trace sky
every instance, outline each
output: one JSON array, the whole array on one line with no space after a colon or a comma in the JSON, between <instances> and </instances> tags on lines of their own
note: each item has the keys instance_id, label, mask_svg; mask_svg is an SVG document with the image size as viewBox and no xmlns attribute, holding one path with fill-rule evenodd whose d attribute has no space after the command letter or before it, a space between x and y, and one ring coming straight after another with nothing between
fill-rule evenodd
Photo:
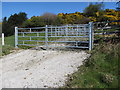
<instances>
[{"instance_id":1,"label":"sky","mask_svg":"<svg viewBox=\"0 0 120 90\"><path fill-rule=\"evenodd\" d=\"M46 12L55 13L53 14L64 13L73 13L77 11L79 12L83 12L83 11L85 8L86 7L91 3L89 2L2 2L2 18L6 16L7 17L8 17L16 13L23 12L27 13L27 17L29 18L33 16L39 16ZM104 9L115 9L116 7L116 2L104 2ZM95 3L94 1L93 3Z\"/></svg>"}]
</instances>

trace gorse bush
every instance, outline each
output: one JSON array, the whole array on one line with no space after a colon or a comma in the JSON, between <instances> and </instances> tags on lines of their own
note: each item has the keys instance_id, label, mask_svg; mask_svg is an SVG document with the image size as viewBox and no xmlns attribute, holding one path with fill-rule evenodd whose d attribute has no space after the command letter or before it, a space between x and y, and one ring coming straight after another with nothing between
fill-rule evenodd
<instances>
[{"instance_id":1,"label":"gorse bush","mask_svg":"<svg viewBox=\"0 0 120 90\"><path fill-rule=\"evenodd\" d=\"M2 23L3 27L2 28L3 33L5 33L5 36L9 36L14 34L14 28L15 26L22 27L39 27L47 25L55 25L72 24L85 24L91 21L94 22L100 22L109 21L120 20L120 12L119 10L109 9L105 9L104 11L103 7L104 5L100 3L99 5L99 3L93 4L92 3L85 8L85 10L83 10L83 13L79 12L71 13L60 13L56 14L50 13L44 13L43 15L39 16L33 16L29 19L27 18L27 14L25 12L21 12L17 14L16 13L7 18L8 17L4 17ZM111 25L120 25L120 22L113 22L111 23L109 24Z\"/></svg>"}]
</instances>

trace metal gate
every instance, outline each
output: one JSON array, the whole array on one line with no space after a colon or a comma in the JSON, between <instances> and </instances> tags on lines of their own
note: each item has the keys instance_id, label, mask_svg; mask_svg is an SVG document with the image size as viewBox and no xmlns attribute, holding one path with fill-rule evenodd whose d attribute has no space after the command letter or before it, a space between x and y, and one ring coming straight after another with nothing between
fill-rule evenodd
<instances>
[{"instance_id":1,"label":"metal gate","mask_svg":"<svg viewBox=\"0 0 120 90\"><path fill-rule=\"evenodd\" d=\"M21 28L15 27L15 47L18 48L18 46L24 45L25 46L37 46L49 48L57 47L66 48L89 48L87 49L92 50L93 42L93 32L92 28L93 28L92 22L89 22L89 24L70 25L58 26L47 25L44 27L27 28Z\"/></svg>"}]
</instances>

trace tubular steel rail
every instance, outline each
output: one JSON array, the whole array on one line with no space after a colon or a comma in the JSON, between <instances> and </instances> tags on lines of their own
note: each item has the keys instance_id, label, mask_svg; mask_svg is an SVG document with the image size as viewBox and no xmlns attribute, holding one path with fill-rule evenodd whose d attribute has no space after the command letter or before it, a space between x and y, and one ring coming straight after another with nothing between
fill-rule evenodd
<instances>
[{"instance_id":1,"label":"tubular steel rail","mask_svg":"<svg viewBox=\"0 0 120 90\"><path fill-rule=\"evenodd\" d=\"M47 25L44 27L25 28L21 28L15 27L15 46L17 49L19 45L32 46L37 46L49 48L55 47L72 48L89 48L87 49L92 50L93 44L93 23L91 22L89 22L89 24L72 25L57 26Z\"/></svg>"}]
</instances>

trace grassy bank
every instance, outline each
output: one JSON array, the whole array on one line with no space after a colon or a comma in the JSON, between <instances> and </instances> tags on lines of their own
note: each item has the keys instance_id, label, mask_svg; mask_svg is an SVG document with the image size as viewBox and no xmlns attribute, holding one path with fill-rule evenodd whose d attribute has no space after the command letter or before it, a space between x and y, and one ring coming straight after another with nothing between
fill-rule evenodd
<instances>
[{"instance_id":1,"label":"grassy bank","mask_svg":"<svg viewBox=\"0 0 120 90\"><path fill-rule=\"evenodd\" d=\"M118 86L118 60L120 60L120 44L119 40L112 39L105 42L101 41L97 47L96 45L94 49L91 53L91 57L83 63L85 64L81 66L80 65L78 72L74 73L73 75L69 77L68 81L66 82L66 86L64 87L71 88L117 88Z\"/></svg>"},{"instance_id":2,"label":"grassy bank","mask_svg":"<svg viewBox=\"0 0 120 90\"><path fill-rule=\"evenodd\" d=\"M2 46L2 56L9 54L14 50L15 50L15 36L13 35L11 36L5 37L5 44L6 45ZM19 46L19 48L26 49L30 48L32 47L26 46Z\"/></svg>"},{"instance_id":3,"label":"grassy bank","mask_svg":"<svg viewBox=\"0 0 120 90\"><path fill-rule=\"evenodd\" d=\"M5 44L6 45L2 46L2 55L6 55L12 52L10 51L13 50L14 50L14 34L13 36L5 37Z\"/></svg>"}]
</instances>

